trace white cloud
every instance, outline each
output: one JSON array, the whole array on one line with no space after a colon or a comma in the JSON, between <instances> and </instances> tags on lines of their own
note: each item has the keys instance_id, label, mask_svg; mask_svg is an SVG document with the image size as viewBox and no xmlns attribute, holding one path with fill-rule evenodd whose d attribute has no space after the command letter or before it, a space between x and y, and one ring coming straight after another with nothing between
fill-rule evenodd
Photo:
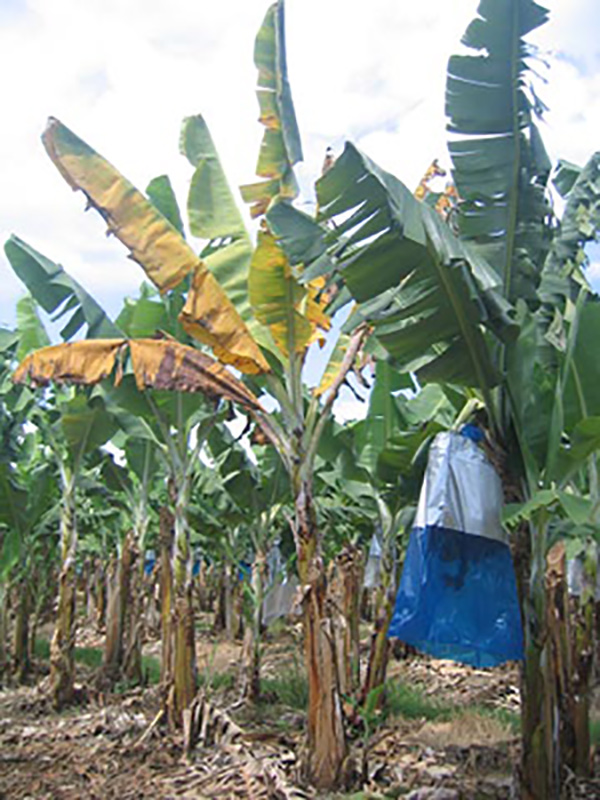
<instances>
[{"instance_id":1,"label":"white cloud","mask_svg":"<svg viewBox=\"0 0 600 800\"><path fill-rule=\"evenodd\" d=\"M95 213L82 214L83 198L73 196L48 159L39 140L47 116L56 115L143 189L154 175L169 172L183 204L191 169L177 151L180 122L185 115L204 112L233 185L252 181L262 131L256 121L255 70L252 61L253 41L269 0L231 0L217 4L181 0L14 0L0 14L0 59L3 123L0 133L0 237L13 231L65 266L103 302L116 304L119 293L132 292L144 276L141 270L124 258L120 243L103 238L103 223ZM289 73L305 151L303 171L307 185L319 171L327 144L340 148L346 136L354 140L384 167L414 186L433 157L445 156L444 105L445 64L477 6L476 0L422 0L417 4L386 0L372 0L367 9L353 10L346 0L286 0ZM593 139L600 127L600 77L594 68L598 63L594 0L555 0L552 22L534 36L548 53L553 66L549 85L543 94L551 109L545 134L552 154L581 162L599 144ZM0 300L0 322L8 322L19 286L2 254L0 264L3 291Z\"/></svg>"}]
</instances>

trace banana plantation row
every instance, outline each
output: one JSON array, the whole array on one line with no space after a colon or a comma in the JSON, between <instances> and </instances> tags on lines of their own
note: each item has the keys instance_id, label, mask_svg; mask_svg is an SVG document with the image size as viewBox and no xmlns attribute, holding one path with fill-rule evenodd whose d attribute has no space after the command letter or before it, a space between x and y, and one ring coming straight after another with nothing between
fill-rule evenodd
<instances>
[{"instance_id":1,"label":"banana plantation row","mask_svg":"<svg viewBox=\"0 0 600 800\"><path fill-rule=\"evenodd\" d=\"M161 678L170 721L180 726L196 694L193 587L205 590L208 564L222 596L222 617L232 629L236 591L245 626L244 692L251 702L260 692L261 623L268 578L267 555L281 552L298 578L308 685L306 774L317 788L339 784L350 757L343 698L381 702L395 594L394 550L410 531L429 444L436 433L475 423L502 485L524 630L521 792L527 799L558 796L563 766L590 770L588 703L593 649L593 616L599 505L596 451L600 444L600 363L594 348L600 325L600 304L587 283L585 245L596 238L600 213L600 154L581 167L549 161L538 126L541 105L530 85L535 49L524 38L547 20L547 11L530 0L483 0L462 40L469 52L449 60L446 96L453 183L440 195L425 181L415 194L348 142L316 181L316 213L310 216L293 205L298 192L293 168L303 156L286 69L283 0L268 10L255 44L262 139L254 183L240 188L259 227L256 239L248 232L202 115L184 119L179 147L191 166L186 225L167 176L157 177L141 192L59 120L51 118L42 138L47 153L69 186L82 192L149 279L113 321L65 270L15 235L4 246L10 265L31 293L19 302L16 331L2 330L0 505L3 669L7 670L7 597L13 618L13 668L24 679L37 621L57 596L56 625L50 652L53 702L60 708L73 701L77 584L87 580L90 595L107 604L103 681L142 681L141 650L153 582L160 575ZM357 646L361 576L366 550L376 527L382 543L381 582L375 596L370 656L361 675ZM340 424L332 413L342 386L369 404L366 420ZM584 590L568 609L565 557L582 562ZM51 345L37 308L65 319L61 344ZM325 346L330 355L317 381L305 368L307 352ZM157 552L157 565L148 578L147 551ZM237 574L242 561L253 564L243 581ZM199 255L185 235L204 241ZM102 570L108 570L108 597L104 599ZM343 328L331 321L343 309Z\"/></svg>"}]
</instances>

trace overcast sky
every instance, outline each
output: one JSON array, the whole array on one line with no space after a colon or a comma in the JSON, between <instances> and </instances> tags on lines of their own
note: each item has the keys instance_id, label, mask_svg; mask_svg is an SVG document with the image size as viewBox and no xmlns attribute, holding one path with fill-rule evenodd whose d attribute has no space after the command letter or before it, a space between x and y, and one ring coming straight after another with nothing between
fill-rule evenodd
<instances>
[{"instance_id":1,"label":"overcast sky","mask_svg":"<svg viewBox=\"0 0 600 800\"><path fill-rule=\"evenodd\" d=\"M177 150L181 118L201 112L209 124L232 185L253 181L262 127L256 122L255 71L252 59L254 37L269 3L263 0L0 0L0 105L3 119L0 129L0 234L3 242L12 231L70 271L114 316L124 295L135 293L143 277L142 270L126 258L119 242L105 239L103 222L96 213L83 214L84 195L72 193L46 155L39 138L49 114L58 117L142 189L156 174L170 174L183 207L191 169ZM328 144L338 151L349 137L381 165L413 187L434 156L446 162L443 108L446 64L476 8L478 0L374 0L362 5L343 0L286 0L289 75L305 152L302 178L307 185L319 171ZM600 144L600 30L597 0L553 0L550 22L533 35L551 69L540 68L550 82L540 90L550 109L543 132L551 155L582 163ZM14 304L22 290L2 252L0 256L0 324L14 324ZM592 267L600 278L600 262Z\"/></svg>"}]
</instances>

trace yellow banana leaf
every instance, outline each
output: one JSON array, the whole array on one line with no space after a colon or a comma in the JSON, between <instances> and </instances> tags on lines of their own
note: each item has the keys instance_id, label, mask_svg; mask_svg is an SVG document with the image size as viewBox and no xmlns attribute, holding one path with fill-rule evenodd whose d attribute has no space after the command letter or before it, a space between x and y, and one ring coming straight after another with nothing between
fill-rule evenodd
<instances>
[{"instance_id":1,"label":"yellow banana leaf","mask_svg":"<svg viewBox=\"0 0 600 800\"><path fill-rule=\"evenodd\" d=\"M194 275L193 283L196 288L202 287L203 296L192 296L183 312L184 325L196 338L214 348L219 358L245 372L256 373L268 371L269 367L254 339L222 288L180 234L152 204L108 162L57 120L51 117L42 138L49 155L65 179L73 189L81 189L107 222L109 231L113 233L129 248L132 259L138 262L152 281L164 292L178 285L192 271Z\"/></svg>"},{"instance_id":2,"label":"yellow banana leaf","mask_svg":"<svg viewBox=\"0 0 600 800\"><path fill-rule=\"evenodd\" d=\"M122 372L122 360L126 349L130 351L133 369L138 389L143 390L148 388L187 392L199 392L209 397L228 399L246 408L259 409L258 401L251 391L221 364L199 350L172 340L136 339L106 340L88 340L45 347L27 356L14 373L13 380L19 384L29 380L35 385L45 385L50 382L92 385L110 376L117 366L114 384L120 383Z\"/></svg>"},{"instance_id":3,"label":"yellow banana leaf","mask_svg":"<svg viewBox=\"0 0 600 800\"><path fill-rule=\"evenodd\" d=\"M308 291L306 297L303 312L309 321L325 332L331 328L331 320L326 310L326 304L325 299L320 295L325 285L325 279L322 277L314 280L307 284Z\"/></svg>"},{"instance_id":4,"label":"yellow banana leaf","mask_svg":"<svg viewBox=\"0 0 600 800\"><path fill-rule=\"evenodd\" d=\"M136 339L129 342L133 368L138 389L152 388L185 392L199 392L210 397L229 399L245 407L259 409L258 401L251 391L227 369L222 364L196 349L171 340Z\"/></svg>"},{"instance_id":5,"label":"yellow banana leaf","mask_svg":"<svg viewBox=\"0 0 600 800\"><path fill-rule=\"evenodd\" d=\"M289 357L290 353L303 353L311 340L316 326L301 310L307 306L307 289L299 284L294 277L285 254L273 235L267 231L260 231L258 237L258 243L250 266L249 281L250 302L258 320L269 328L278 347L285 357Z\"/></svg>"},{"instance_id":6,"label":"yellow banana leaf","mask_svg":"<svg viewBox=\"0 0 600 800\"><path fill-rule=\"evenodd\" d=\"M42 138L46 151L66 181L74 190L81 189L92 206L96 208L105 220L110 231L129 248L133 260L140 264L150 279L163 292L176 287L196 265L198 257L176 230L145 196L128 181L107 161L59 121L51 117Z\"/></svg>"},{"instance_id":7,"label":"yellow banana leaf","mask_svg":"<svg viewBox=\"0 0 600 800\"><path fill-rule=\"evenodd\" d=\"M313 391L314 396L318 397L325 393L331 386L338 375L339 375L341 366L349 345L351 337L345 334L341 334L335 346L327 364L325 371L319 384Z\"/></svg>"},{"instance_id":8,"label":"yellow banana leaf","mask_svg":"<svg viewBox=\"0 0 600 800\"><path fill-rule=\"evenodd\" d=\"M107 377L112 373L119 350L126 342L122 339L94 339L56 345L42 348L29 354L13 373L13 380L17 383L23 383L29 379L34 385L46 385L51 381L81 384L94 384Z\"/></svg>"},{"instance_id":9,"label":"yellow banana leaf","mask_svg":"<svg viewBox=\"0 0 600 800\"><path fill-rule=\"evenodd\" d=\"M182 326L190 335L211 347L219 360L234 366L242 372L249 374L268 372L270 368L260 349L232 304L223 293L222 289L204 263L200 261L194 274L184 307L179 316Z\"/></svg>"}]
</instances>

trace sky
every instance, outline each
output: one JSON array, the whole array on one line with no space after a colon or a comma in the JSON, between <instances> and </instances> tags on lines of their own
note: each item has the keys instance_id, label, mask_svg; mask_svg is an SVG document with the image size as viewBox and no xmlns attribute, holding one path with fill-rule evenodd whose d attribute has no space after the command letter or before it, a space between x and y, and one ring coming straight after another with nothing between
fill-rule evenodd
<instances>
[{"instance_id":1,"label":"sky","mask_svg":"<svg viewBox=\"0 0 600 800\"><path fill-rule=\"evenodd\" d=\"M169 173L183 207L192 168L178 152L179 129L184 116L204 114L233 188L252 181L263 128L257 123L256 72L252 57L254 38L270 3L265 0L0 0L0 105L4 115L0 131L0 239L15 233L74 275L114 317L125 295L134 295L144 276L141 268L125 258L123 245L104 236L104 223L94 211L84 215L84 196L72 192L49 160L39 139L48 116L54 115L108 159L141 190L157 175ZM413 188L434 157L447 165L443 109L446 63L477 8L477 0L373 0L360 6L344 0L285 0L289 76L306 158L299 170L303 186L310 186L320 170L327 145L339 152L349 138L378 163ZM541 48L541 95L550 109L541 131L551 156L582 163L600 146L600 23L595 0L553 0L550 22L529 38ZM23 289L0 250L0 325L14 325L14 306ZM600 287L600 255L594 255L589 277Z\"/></svg>"}]
</instances>

